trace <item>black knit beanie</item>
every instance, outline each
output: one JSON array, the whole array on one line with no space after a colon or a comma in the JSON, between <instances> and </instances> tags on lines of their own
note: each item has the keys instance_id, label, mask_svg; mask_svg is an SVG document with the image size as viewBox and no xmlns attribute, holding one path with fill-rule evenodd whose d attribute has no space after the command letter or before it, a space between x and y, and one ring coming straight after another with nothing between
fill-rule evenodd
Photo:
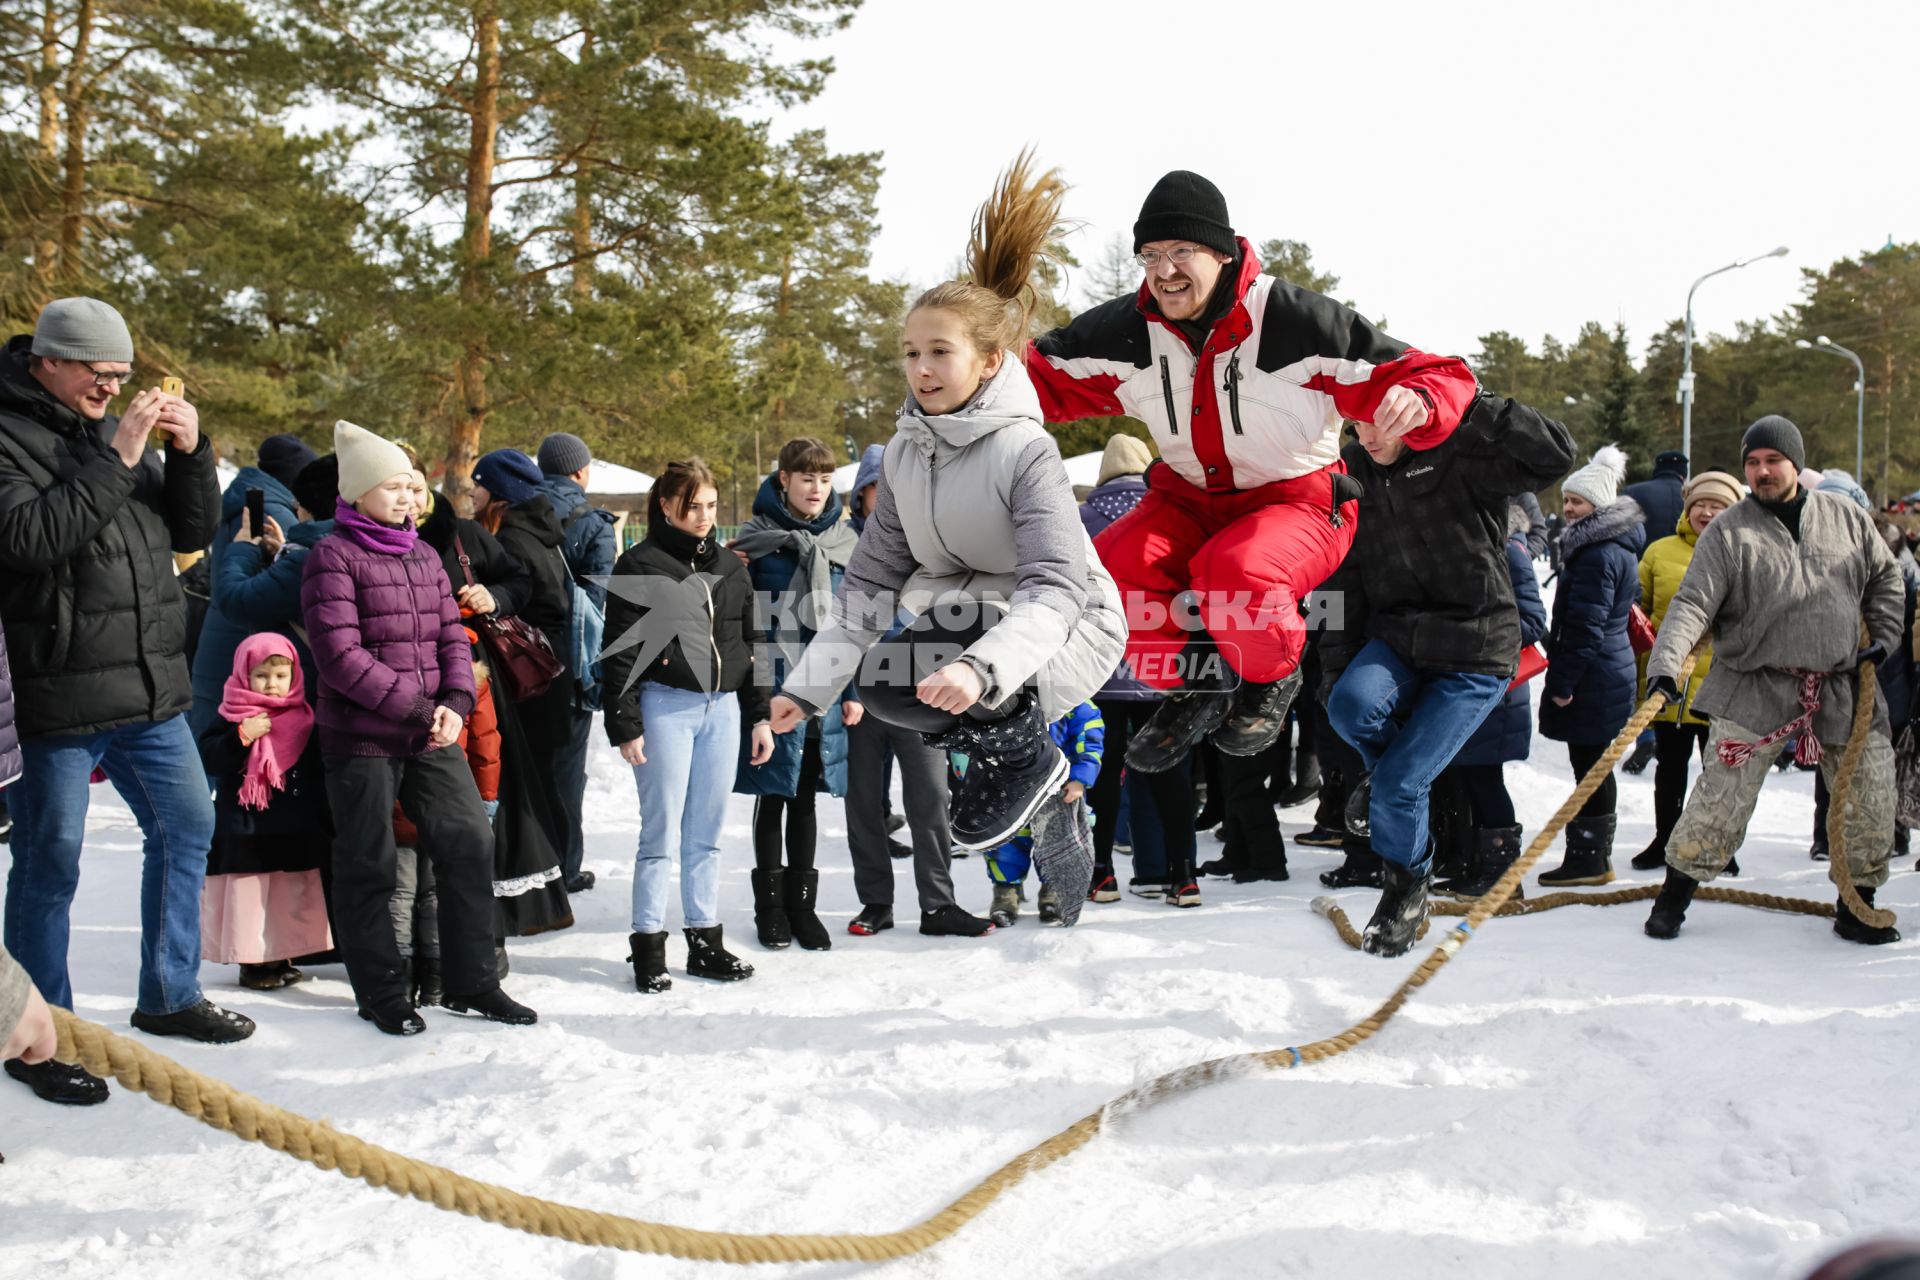
<instances>
[{"instance_id":1,"label":"black knit beanie","mask_svg":"<svg viewBox=\"0 0 1920 1280\"><path fill-rule=\"evenodd\" d=\"M339 467L336 455L326 454L305 465L289 486L299 504L316 520L328 520L333 518L338 492Z\"/></svg>"},{"instance_id":2,"label":"black knit beanie","mask_svg":"<svg viewBox=\"0 0 1920 1280\"><path fill-rule=\"evenodd\" d=\"M1224 197L1213 183L1194 172L1178 170L1167 173L1155 184L1143 204L1134 228L1133 252L1138 253L1144 244L1162 241L1188 241L1230 256L1238 250Z\"/></svg>"},{"instance_id":3,"label":"black knit beanie","mask_svg":"<svg viewBox=\"0 0 1920 1280\"><path fill-rule=\"evenodd\" d=\"M1741 445L1742 462L1756 449L1773 449L1791 461L1797 470L1805 470L1805 446L1801 431L1789 419L1779 415L1767 415L1753 422L1743 434Z\"/></svg>"}]
</instances>

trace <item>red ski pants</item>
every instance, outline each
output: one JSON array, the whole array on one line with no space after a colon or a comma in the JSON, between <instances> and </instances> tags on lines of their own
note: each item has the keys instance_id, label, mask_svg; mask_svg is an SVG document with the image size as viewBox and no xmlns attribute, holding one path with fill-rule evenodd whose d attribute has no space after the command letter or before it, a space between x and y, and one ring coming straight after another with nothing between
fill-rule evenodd
<instances>
[{"instance_id":1,"label":"red ski pants","mask_svg":"<svg viewBox=\"0 0 1920 1280\"><path fill-rule=\"evenodd\" d=\"M1100 534L1094 546L1123 596L1130 632L1125 655L1139 679L1159 689L1182 683L1177 657L1196 629L1204 626L1233 670L1246 680L1263 683L1283 678L1298 666L1307 636L1299 602L1333 573L1353 544L1358 504L1351 501L1334 514L1331 477L1345 467L1337 462L1322 471L1244 491L1214 495L1192 485L1163 463L1148 470L1148 492L1136 508Z\"/></svg>"}]
</instances>

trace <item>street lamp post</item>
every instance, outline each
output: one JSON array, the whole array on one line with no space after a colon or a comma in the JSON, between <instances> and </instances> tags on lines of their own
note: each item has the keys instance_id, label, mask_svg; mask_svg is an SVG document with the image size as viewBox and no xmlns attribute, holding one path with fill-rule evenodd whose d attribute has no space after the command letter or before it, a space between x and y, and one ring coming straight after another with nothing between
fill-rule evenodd
<instances>
[{"instance_id":1,"label":"street lamp post","mask_svg":"<svg viewBox=\"0 0 1920 1280\"><path fill-rule=\"evenodd\" d=\"M1862 360L1855 352L1832 342L1822 334L1811 343L1804 339L1796 340L1796 347L1806 350L1818 349L1849 359L1855 366L1857 375L1854 387L1857 399L1856 450L1855 480L1864 486L1864 368Z\"/></svg>"},{"instance_id":2,"label":"street lamp post","mask_svg":"<svg viewBox=\"0 0 1920 1280\"><path fill-rule=\"evenodd\" d=\"M1683 412L1683 430L1682 451L1691 458L1691 423L1694 377L1691 360L1693 329L1692 305L1694 293L1702 283L1714 276L1769 258L1785 256L1789 251L1785 245L1766 253L1740 260L1709 272L1695 280L1689 290L1686 309L1683 355L1683 371L1679 383L1677 397Z\"/></svg>"}]
</instances>

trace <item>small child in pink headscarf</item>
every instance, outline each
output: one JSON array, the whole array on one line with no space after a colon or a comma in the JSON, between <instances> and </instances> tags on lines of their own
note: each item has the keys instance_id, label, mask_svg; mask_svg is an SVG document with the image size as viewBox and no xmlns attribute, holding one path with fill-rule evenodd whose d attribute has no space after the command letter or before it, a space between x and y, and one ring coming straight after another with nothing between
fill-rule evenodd
<instances>
[{"instance_id":1,"label":"small child in pink headscarf","mask_svg":"<svg viewBox=\"0 0 1920 1280\"><path fill-rule=\"evenodd\" d=\"M241 985L267 991L304 979L290 960L332 948L320 869L331 855L332 824L303 673L292 640L271 632L251 635L236 650L232 672L222 690L219 717L199 737L203 761L215 789L216 828L202 900L202 958L218 963L239 963Z\"/></svg>"}]
</instances>

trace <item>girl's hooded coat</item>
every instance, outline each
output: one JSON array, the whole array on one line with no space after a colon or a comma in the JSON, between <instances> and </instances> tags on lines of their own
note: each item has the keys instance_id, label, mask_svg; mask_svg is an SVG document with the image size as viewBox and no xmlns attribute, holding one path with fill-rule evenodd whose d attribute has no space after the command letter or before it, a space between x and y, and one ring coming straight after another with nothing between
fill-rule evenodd
<instances>
[{"instance_id":1,"label":"girl's hooded coat","mask_svg":"<svg viewBox=\"0 0 1920 1280\"><path fill-rule=\"evenodd\" d=\"M1636 704L1636 661L1627 633L1628 614L1639 595L1639 557L1645 543L1644 512L1632 498L1620 498L1562 532L1563 567L1557 587L1547 645L1549 661L1541 704L1541 733L1555 740L1586 745L1610 742L1631 716ZM1561 707L1553 700L1571 695L1571 704Z\"/></svg>"},{"instance_id":2,"label":"girl's hooded coat","mask_svg":"<svg viewBox=\"0 0 1920 1280\"><path fill-rule=\"evenodd\" d=\"M877 504L849 564L833 615L789 674L782 691L813 711L827 707L855 674L863 655L893 627L896 611L918 616L943 597L1004 600L1011 608L964 655L986 679L985 706L1000 706L1031 681L1037 685L1042 715L1050 723L1093 695L1121 661L1127 630L1119 593L1088 539L1055 443L1042 424L1039 398L1018 358L1010 355L971 402L950 415L927 415L910 396L886 451Z\"/></svg>"},{"instance_id":3,"label":"girl's hooded coat","mask_svg":"<svg viewBox=\"0 0 1920 1280\"><path fill-rule=\"evenodd\" d=\"M788 541L779 538L780 533L802 534L813 540L813 555L825 557L828 600L819 603L822 610L831 609L831 597L839 592L856 533L850 526L842 527L843 506L837 494L830 494L824 510L811 521L803 521L789 509L777 484L777 472L763 480L753 506L754 519L741 533L741 548L750 554L748 572L761 609L773 601L775 616L763 618L757 637L770 655L771 681L777 688L791 657L798 654L815 633L807 620L821 617L805 599L810 585L801 575L801 552L788 544L754 554L761 542ZM775 737L773 755L764 765L750 765L751 737L743 733L734 791L746 795L792 797L798 789L808 726ZM847 789L848 738L840 703L853 694L850 688L828 703L819 725L822 772L820 789L843 798Z\"/></svg>"},{"instance_id":4,"label":"girl's hooded coat","mask_svg":"<svg viewBox=\"0 0 1920 1280\"><path fill-rule=\"evenodd\" d=\"M1677 521L1674 534L1654 540L1642 555L1639 571L1639 600L1656 631L1665 619L1666 612L1691 562L1698 536L1683 510ZM1711 646L1700 657L1679 707L1670 703L1654 718L1657 723L1703 725L1707 722L1691 710L1692 702L1711 666ZM1644 683L1645 655L1636 655L1637 668Z\"/></svg>"}]
</instances>

